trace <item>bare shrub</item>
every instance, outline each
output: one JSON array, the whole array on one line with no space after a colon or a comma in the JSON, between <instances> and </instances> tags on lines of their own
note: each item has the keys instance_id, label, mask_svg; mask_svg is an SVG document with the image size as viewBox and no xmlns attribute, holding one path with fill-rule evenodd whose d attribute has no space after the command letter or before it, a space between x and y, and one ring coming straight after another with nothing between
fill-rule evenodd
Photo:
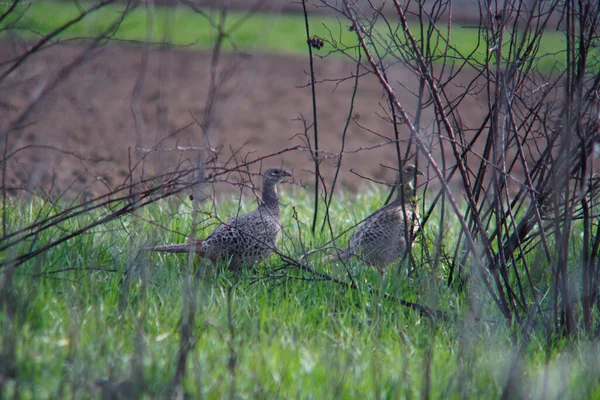
<instances>
[{"instance_id":1,"label":"bare shrub","mask_svg":"<svg viewBox=\"0 0 600 400\"><path fill-rule=\"evenodd\" d=\"M438 270L442 263L446 267L448 286L465 291L468 276L477 276L502 315L509 321L527 329L536 321L544 321L557 332L570 335L582 330L591 334L598 331L598 317L594 311L598 304L598 227L596 222L598 195L594 161L597 156L599 116L598 34L600 10L594 2L533 1L529 2L495 1L479 3L479 23L471 26L476 43L469 53L461 52L451 35L457 34L453 2L357 2L343 1L321 1L355 33L359 44L350 46L338 42L335 32L326 40L333 50L354 60L377 77L384 93L389 99L389 112L394 130L399 123L417 149L417 160L427 166L432 183L439 183L438 194L428 191L424 201L429 210L441 207L438 235L432 239L433 253L424 253L414 257ZM459 245L454 249L446 249L441 239L448 206L461 227ZM557 46L554 54L541 51L550 32L560 32L566 46ZM470 98L487 111L483 120L472 120L469 114ZM415 95L413 104L402 103L397 94L402 91L410 91ZM407 69L413 81L393 78L399 68ZM456 84L465 89L458 95L450 96L447 89Z\"/></svg>"}]
</instances>

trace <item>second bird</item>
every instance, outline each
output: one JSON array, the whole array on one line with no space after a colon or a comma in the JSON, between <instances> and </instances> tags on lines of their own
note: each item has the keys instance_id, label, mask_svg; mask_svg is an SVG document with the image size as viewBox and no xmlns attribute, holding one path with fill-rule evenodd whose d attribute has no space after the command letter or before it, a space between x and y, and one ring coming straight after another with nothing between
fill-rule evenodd
<instances>
[{"instance_id":1,"label":"second bird","mask_svg":"<svg viewBox=\"0 0 600 400\"><path fill-rule=\"evenodd\" d=\"M343 261L353 256L357 256L367 263L376 267L383 273L388 265L402 258L412 242L414 234L419 224L419 218L418 209L414 199L415 191L412 182L417 175L424 175L413 164L407 164L398 174L397 186L398 194L394 201L380 208L368 217L364 221L350 239L348 247L340 251L340 256Z\"/></svg>"}]
</instances>

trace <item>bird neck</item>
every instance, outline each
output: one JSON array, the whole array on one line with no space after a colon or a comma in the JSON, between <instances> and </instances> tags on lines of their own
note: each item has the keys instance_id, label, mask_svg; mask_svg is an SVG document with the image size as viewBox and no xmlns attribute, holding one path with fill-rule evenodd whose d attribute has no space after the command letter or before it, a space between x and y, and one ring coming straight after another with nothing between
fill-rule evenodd
<instances>
[{"instance_id":1,"label":"bird neck","mask_svg":"<svg viewBox=\"0 0 600 400\"><path fill-rule=\"evenodd\" d=\"M404 183L399 189L398 187L398 192L396 200L398 201L402 201L406 203L412 202L415 195L415 191L412 182L408 182Z\"/></svg>"},{"instance_id":2,"label":"bird neck","mask_svg":"<svg viewBox=\"0 0 600 400\"><path fill-rule=\"evenodd\" d=\"M262 195L262 204L263 206L273 210L279 210L279 204L276 186L274 183L265 179L263 180Z\"/></svg>"}]
</instances>

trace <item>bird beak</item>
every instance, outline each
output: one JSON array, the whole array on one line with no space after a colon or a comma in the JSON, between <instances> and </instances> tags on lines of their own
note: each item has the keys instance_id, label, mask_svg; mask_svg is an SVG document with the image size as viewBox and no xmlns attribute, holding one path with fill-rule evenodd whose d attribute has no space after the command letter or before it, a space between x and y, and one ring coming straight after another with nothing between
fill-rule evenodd
<instances>
[{"instance_id":1,"label":"bird beak","mask_svg":"<svg viewBox=\"0 0 600 400\"><path fill-rule=\"evenodd\" d=\"M424 174L421 170L417 170L416 173L416 175L423 176Z\"/></svg>"},{"instance_id":2,"label":"bird beak","mask_svg":"<svg viewBox=\"0 0 600 400\"><path fill-rule=\"evenodd\" d=\"M292 177L292 174L289 172L285 170L283 170L283 174L281 178L280 177L280 182L287 183L289 183L289 181L290 180L286 179Z\"/></svg>"}]
</instances>

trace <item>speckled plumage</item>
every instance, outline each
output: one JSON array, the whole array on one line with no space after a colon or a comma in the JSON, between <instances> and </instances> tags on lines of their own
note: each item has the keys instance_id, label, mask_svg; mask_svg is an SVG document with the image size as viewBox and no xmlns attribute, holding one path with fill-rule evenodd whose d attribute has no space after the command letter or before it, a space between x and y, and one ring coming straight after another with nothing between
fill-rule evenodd
<instances>
[{"instance_id":1,"label":"speckled plumage","mask_svg":"<svg viewBox=\"0 0 600 400\"><path fill-rule=\"evenodd\" d=\"M245 265L249 266L269 256L275 248L281 231L280 214L280 208L275 185L291 175L290 173L282 169L274 167L268 169L263 176L262 199L257 209L249 213L240 215L216 228L206 239L189 243L159 246L146 248L150 251L169 252L190 252L190 247L194 246L194 251L202 257L210 259L214 264L222 262L227 264L231 270L235 270Z\"/></svg>"},{"instance_id":2,"label":"speckled plumage","mask_svg":"<svg viewBox=\"0 0 600 400\"><path fill-rule=\"evenodd\" d=\"M419 218L418 207L414 200L415 192L411 180L417 175L423 175L413 165L409 164L399 174L397 185L402 185L398 190L398 194L395 200L377 210L364 220L350 239L348 247L340 251L341 259L347 259L353 256L357 256L365 262L376 267L382 271L390 264L402 258L408 248L407 242L412 244L413 236L419 225Z\"/></svg>"}]
</instances>

